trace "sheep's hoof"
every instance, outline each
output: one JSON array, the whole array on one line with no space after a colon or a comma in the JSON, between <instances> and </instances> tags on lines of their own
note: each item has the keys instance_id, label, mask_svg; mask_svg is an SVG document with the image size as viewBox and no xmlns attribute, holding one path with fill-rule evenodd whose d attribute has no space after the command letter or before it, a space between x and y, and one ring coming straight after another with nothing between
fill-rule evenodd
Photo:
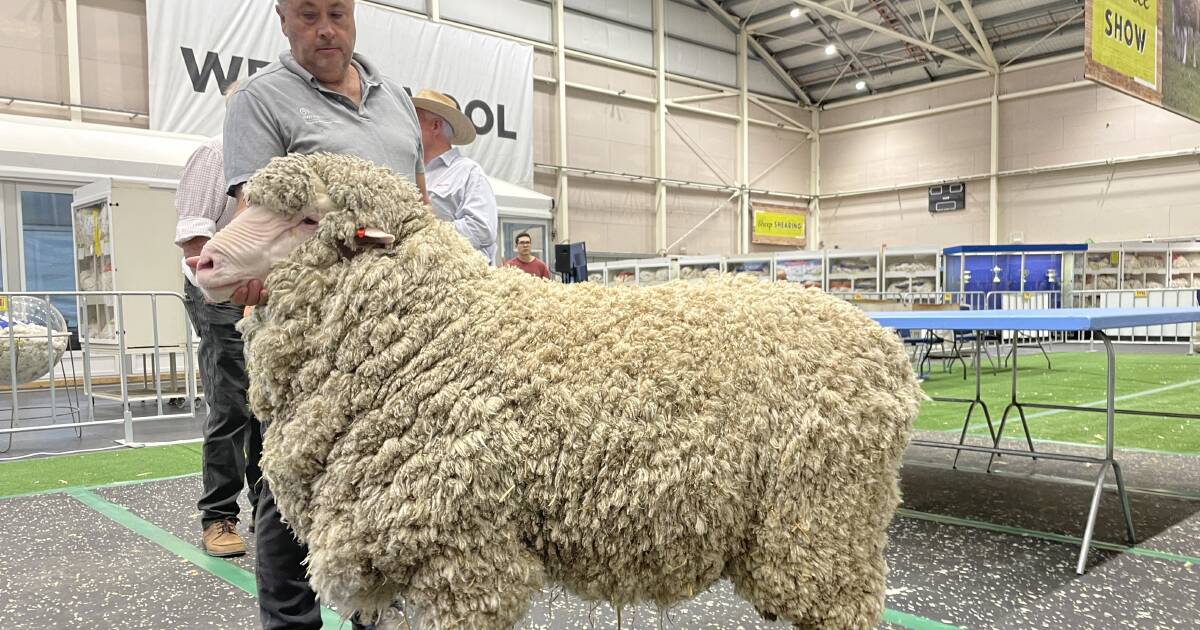
<instances>
[{"instance_id":1,"label":"sheep's hoof","mask_svg":"<svg viewBox=\"0 0 1200 630\"><path fill-rule=\"evenodd\" d=\"M769 612L763 612L762 615L765 621L772 622L778 621L778 617L774 614Z\"/></svg>"}]
</instances>

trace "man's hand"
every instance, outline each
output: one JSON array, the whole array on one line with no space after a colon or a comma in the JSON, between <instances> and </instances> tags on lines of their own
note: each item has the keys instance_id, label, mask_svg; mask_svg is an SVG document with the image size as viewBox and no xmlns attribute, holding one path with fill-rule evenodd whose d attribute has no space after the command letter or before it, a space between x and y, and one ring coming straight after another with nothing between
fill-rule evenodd
<instances>
[{"instance_id":1,"label":"man's hand","mask_svg":"<svg viewBox=\"0 0 1200 630\"><path fill-rule=\"evenodd\" d=\"M199 256L205 244L208 242L209 238L202 236L197 236L184 242L181 246L183 250L185 258L191 258Z\"/></svg>"},{"instance_id":2,"label":"man's hand","mask_svg":"<svg viewBox=\"0 0 1200 630\"><path fill-rule=\"evenodd\" d=\"M239 287L235 290L230 299L232 303L248 306L254 306L265 305L268 300L268 293L261 280L254 279Z\"/></svg>"},{"instance_id":3,"label":"man's hand","mask_svg":"<svg viewBox=\"0 0 1200 630\"><path fill-rule=\"evenodd\" d=\"M235 290L230 299L231 303L242 305L249 307L261 305L265 305L268 300L268 291L266 290L262 281L254 279L239 287ZM193 256L185 259L185 263L194 270L198 266L199 256Z\"/></svg>"}]
</instances>

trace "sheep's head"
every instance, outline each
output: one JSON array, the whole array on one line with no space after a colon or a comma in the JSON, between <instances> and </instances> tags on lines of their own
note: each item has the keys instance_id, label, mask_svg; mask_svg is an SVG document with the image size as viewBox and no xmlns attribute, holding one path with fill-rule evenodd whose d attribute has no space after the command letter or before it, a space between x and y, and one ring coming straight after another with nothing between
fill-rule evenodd
<instances>
[{"instance_id":1,"label":"sheep's head","mask_svg":"<svg viewBox=\"0 0 1200 630\"><path fill-rule=\"evenodd\" d=\"M198 285L210 300L227 301L235 289L253 279L264 280L275 263L282 260L307 241L314 241L308 259L315 265L330 265L367 247L388 247L415 231L432 215L423 205L419 190L399 175L354 156L326 154L294 155L276 158L249 180L245 193L247 208L205 245L200 256L193 260Z\"/></svg>"}]
</instances>

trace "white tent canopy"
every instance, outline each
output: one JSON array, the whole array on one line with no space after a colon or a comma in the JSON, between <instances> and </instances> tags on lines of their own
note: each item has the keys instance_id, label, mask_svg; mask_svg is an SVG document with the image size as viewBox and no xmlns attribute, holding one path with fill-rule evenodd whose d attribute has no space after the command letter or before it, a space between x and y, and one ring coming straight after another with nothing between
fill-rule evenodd
<instances>
[{"instance_id":1,"label":"white tent canopy","mask_svg":"<svg viewBox=\"0 0 1200 630\"><path fill-rule=\"evenodd\" d=\"M492 177L487 177L495 195L500 216L504 218L519 218L549 220L553 218L551 212L554 206L553 198L529 189L524 188Z\"/></svg>"},{"instance_id":2,"label":"white tent canopy","mask_svg":"<svg viewBox=\"0 0 1200 630\"><path fill-rule=\"evenodd\" d=\"M104 178L141 182L157 187L173 188L188 157L205 137L140 130L115 129L110 126L73 123L64 121L0 115L0 176L21 180L73 184L81 184ZM551 197L489 176L489 181L496 196L501 217L542 220L551 220L554 201Z\"/></svg>"}]
</instances>

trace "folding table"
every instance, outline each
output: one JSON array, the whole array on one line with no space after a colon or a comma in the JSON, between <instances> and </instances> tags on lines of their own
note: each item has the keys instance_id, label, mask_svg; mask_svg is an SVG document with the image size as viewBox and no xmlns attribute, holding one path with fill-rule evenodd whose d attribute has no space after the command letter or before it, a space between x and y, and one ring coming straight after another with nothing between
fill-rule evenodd
<instances>
[{"instance_id":1,"label":"folding table","mask_svg":"<svg viewBox=\"0 0 1200 630\"><path fill-rule=\"evenodd\" d=\"M980 395L980 357L977 343L975 360L976 392L975 399L934 399L970 404L958 444L927 440L913 440L912 445L987 453L993 455L1008 455L1100 465L1086 522L1076 573L1084 572L1108 468L1112 466L1125 520L1127 538L1132 545L1136 540L1129 502L1119 464L1114 458L1114 419L1117 414L1194 419L1200 419L1198 414L1117 409L1115 405L1115 355L1112 339L1103 331L1131 327L1200 322L1200 308L1158 308L1124 309L1080 308L1075 309L1019 310L925 311L867 312L869 316L884 327L899 330L949 330L979 334L985 331L1019 332L1024 331L1092 332L1103 341L1107 354L1107 394L1105 408L1023 402L1018 400L1016 349L1013 350L1011 400L1005 410L998 430L993 432L990 414ZM1025 419L1025 408L1067 410L1102 413L1106 415L1105 453L1104 458L1045 452L1035 452ZM1017 409L1030 451L1001 448L999 444L1009 412ZM982 406L992 437L992 447L964 444L968 423L976 406ZM1012 338L1014 346L1019 335L1013 334Z\"/></svg>"}]
</instances>

